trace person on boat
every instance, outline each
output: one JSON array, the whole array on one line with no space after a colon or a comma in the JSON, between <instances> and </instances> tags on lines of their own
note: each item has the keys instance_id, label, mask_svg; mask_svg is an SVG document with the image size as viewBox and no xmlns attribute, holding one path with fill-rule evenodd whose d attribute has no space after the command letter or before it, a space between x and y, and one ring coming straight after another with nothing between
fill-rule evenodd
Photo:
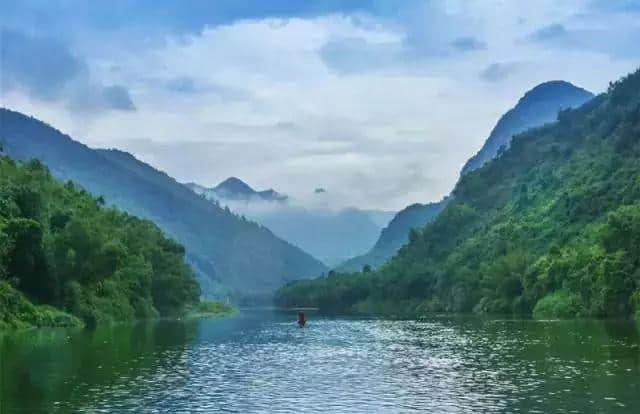
<instances>
[{"instance_id":1,"label":"person on boat","mask_svg":"<svg viewBox=\"0 0 640 414\"><path fill-rule=\"evenodd\" d=\"M300 328L302 328L305 326L306 322L304 312L300 311L298 313L298 321L297 321Z\"/></svg>"}]
</instances>

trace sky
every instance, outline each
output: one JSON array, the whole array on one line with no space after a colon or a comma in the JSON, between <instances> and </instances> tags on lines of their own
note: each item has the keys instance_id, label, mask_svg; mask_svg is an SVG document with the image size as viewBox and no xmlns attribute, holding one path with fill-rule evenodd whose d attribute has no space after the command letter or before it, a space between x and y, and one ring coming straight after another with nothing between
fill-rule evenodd
<instances>
[{"instance_id":1,"label":"sky","mask_svg":"<svg viewBox=\"0 0 640 414\"><path fill-rule=\"evenodd\" d=\"M536 0L348 1L152 0L95 2L64 0L0 1L0 105L33 115L92 147L122 148L183 182L212 186L230 176L237 176L258 189L273 188L307 204L323 202L334 207L398 210L414 202L436 201L450 192L465 161L480 149L495 123L525 92L541 82L563 79L596 93L605 91L609 83L639 67L640 55L640 0Z\"/></svg>"}]
</instances>

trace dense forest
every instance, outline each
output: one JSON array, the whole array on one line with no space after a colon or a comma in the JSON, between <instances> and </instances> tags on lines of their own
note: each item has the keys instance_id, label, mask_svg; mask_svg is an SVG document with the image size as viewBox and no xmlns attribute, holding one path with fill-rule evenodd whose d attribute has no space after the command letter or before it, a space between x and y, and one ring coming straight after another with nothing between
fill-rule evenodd
<instances>
[{"instance_id":1,"label":"dense forest","mask_svg":"<svg viewBox=\"0 0 640 414\"><path fill-rule=\"evenodd\" d=\"M357 312L415 316L431 312L468 312L531 315L542 318L587 316L610 317L640 316L640 70L610 85L608 91L576 109L560 111L557 122L516 135L508 150L501 150L496 159L462 176L453 193L454 198L437 218L424 228L411 231L408 244L376 272L366 268L363 273L335 274L314 280L290 283L277 293L276 302L284 306L318 306L325 312Z\"/></svg>"},{"instance_id":2,"label":"dense forest","mask_svg":"<svg viewBox=\"0 0 640 414\"><path fill-rule=\"evenodd\" d=\"M243 298L269 297L277 287L295 278L320 274L326 270L325 266L307 253L274 235L269 229L243 218L201 197L168 175L137 159L129 153L117 150L95 150L84 145L46 124L17 112L0 108L0 134L6 154L15 160L26 161L37 159L46 164L54 177L63 181L70 180L95 195L103 195L107 205L114 205L126 212L153 221L166 233L185 247L187 260L199 277L203 296L211 298L225 298L230 296L240 302Z\"/></svg>"},{"instance_id":3,"label":"dense forest","mask_svg":"<svg viewBox=\"0 0 640 414\"><path fill-rule=\"evenodd\" d=\"M95 197L68 181L65 185L53 179L48 169L38 159L22 164L0 155L0 327L80 325L82 321L89 324L182 314L185 310L198 306L200 289L192 271L185 261L185 249L180 245L167 237L150 221L142 220L113 208L107 208L102 197Z\"/></svg>"}]
</instances>

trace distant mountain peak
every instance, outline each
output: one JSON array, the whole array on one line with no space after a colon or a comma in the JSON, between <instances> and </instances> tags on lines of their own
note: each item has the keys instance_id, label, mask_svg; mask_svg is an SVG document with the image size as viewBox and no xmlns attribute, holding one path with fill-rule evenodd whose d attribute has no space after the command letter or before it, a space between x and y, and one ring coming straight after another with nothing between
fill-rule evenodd
<instances>
[{"instance_id":1,"label":"distant mountain peak","mask_svg":"<svg viewBox=\"0 0 640 414\"><path fill-rule=\"evenodd\" d=\"M540 100L545 100L551 103L555 101L561 102L569 97L588 100L593 97L592 93L567 81L559 80L553 80L539 84L525 93L520 99L514 109Z\"/></svg>"},{"instance_id":2,"label":"distant mountain peak","mask_svg":"<svg viewBox=\"0 0 640 414\"><path fill-rule=\"evenodd\" d=\"M237 195L252 195L256 193L256 191L242 180L236 177L229 177L212 189L217 192L226 192L230 194Z\"/></svg>"},{"instance_id":3,"label":"distant mountain peak","mask_svg":"<svg viewBox=\"0 0 640 414\"><path fill-rule=\"evenodd\" d=\"M195 183L186 183L185 185L197 193L204 194L208 198L212 198L218 200L249 201L253 200L282 202L287 200L288 196L280 193L271 188L263 191L257 191L242 180L236 177L229 177L213 188L207 188Z\"/></svg>"},{"instance_id":4,"label":"distant mountain peak","mask_svg":"<svg viewBox=\"0 0 640 414\"><path fill-rule=\"evenodd\" d=\"M467 161L462 170L462 175L481 167L495 157L501 147L508 147L513 136L533 127L537 127L556 120L558 112L563 109L579 107L594 97L593 93L562 80L554 80L539 84L527 92L521 97L516 105L501 117L488 137L480 151Z\"/></svg>"}]
</instances>

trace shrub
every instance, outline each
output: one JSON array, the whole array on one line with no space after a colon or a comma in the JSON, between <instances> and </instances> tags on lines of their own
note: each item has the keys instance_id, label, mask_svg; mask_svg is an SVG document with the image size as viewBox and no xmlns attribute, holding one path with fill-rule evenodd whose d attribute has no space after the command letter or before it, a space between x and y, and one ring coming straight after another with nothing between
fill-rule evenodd
<instances>
[{"instance_id":1,"label":"shrub","mask_svg":"<svg viewBox=\"0 0 640 414\"><path fill-rule=\"evenodd\" d=\"M533 316L538 319L549 318L573 318L579 315L583 305L581 298L564 290L559 290L546 296L538 301L533 310Z\"/></svg>"}]
</instances>

